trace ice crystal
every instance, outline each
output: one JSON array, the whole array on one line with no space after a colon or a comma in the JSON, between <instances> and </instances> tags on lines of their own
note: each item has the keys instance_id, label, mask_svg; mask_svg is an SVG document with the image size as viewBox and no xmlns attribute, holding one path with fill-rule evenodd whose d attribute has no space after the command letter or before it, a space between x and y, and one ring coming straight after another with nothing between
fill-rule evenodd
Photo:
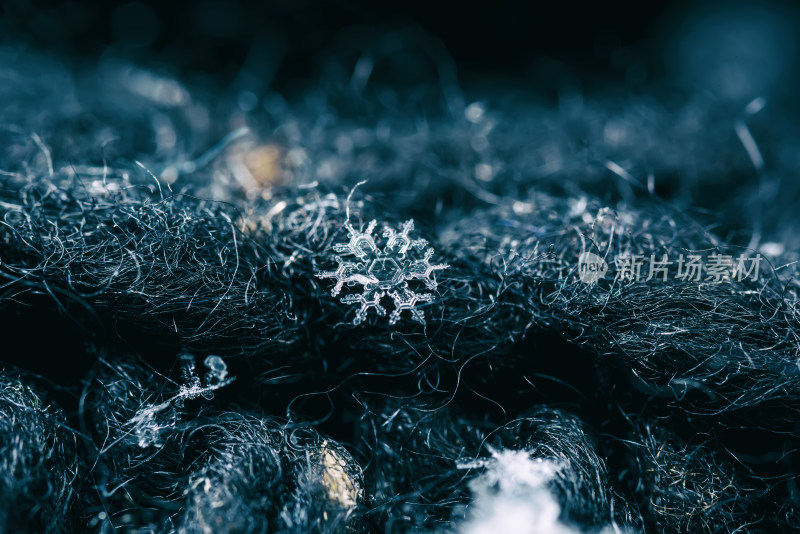
<instances>
[{"instance_id":1,"label":"ice crystal","mask_svg":"<svg viewBox=\"0 0 800 534\"><path fill-rule=\"evenodd\" d=\"M376 224L375 219L369 223L364 231L356 230L349 221L344 223L350 237L348 242L335 244L333 248L338 255L334 258L339 265L335 271L319 271L316 276L322 279L331 278L337 280L331 291L332 296L337 296L345 286L351 287L360 286L361 292L348 294L340 299L342 303L359 305L353 323L357 325L365 320L369 309L373 308L379 316L385 316L387 311L381 302L387 296L393 301L394 307L389 317L389 324L396 324L404 310L408 310L415 321L425 324L424 312L416 305L434 300L433 293L417 293L409 286L409 282L417 282L433 292L438 286L433 274L437 271L448 268L448 264L430 264L434 251L425 239L412 239L409 234L415 229L413 219L402 224L399 230L386 226L381 234L387 241L381 250L376 244L373 234Z\"/></svg>"},{"instance_id":2,"label":"ice crystal","mask_svg":"<svg viewBox=\"0 0 800 534\"><path fill-rule=\"evenodd\" d=\"M159 403L144 403L130 421L132 433L138 438L139 447L146 448L152 446L158 447L162 445L161 438L163 429L176 426L180 417L179 413L175 408L182 409L186 399L194 399L200 396L208 400L213 399L214 391L227 385L234 381L234 377L228 377L227 365L220 356L210 355L205 358L204 363L208 369L203 381L197 373L194 356L190 354L184 354L180 358L182 366L182 378L184 383L179 386L177 393Z\"/></svg>"}]
</instances>

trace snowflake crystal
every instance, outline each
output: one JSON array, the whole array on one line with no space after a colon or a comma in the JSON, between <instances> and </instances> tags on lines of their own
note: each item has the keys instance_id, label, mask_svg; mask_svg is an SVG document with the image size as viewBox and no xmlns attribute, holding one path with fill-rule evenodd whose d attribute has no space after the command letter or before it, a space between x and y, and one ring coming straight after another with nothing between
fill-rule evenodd
<instances>
[{"instance_id":1,"label":"snowflake crystal","mask_svg":"<svg viewBox=\"0 0 800 534\"><path fill-rule=\"evenodd\" d=\"M353 322L356 326L365 320L369 309L373 308L379 316L385 316L388 310L380 303L384 297L389 296L395 305L388 322L393 325L398 322L404 310L408 310L415 321L425 324L424 312L415 305L435 300L433 293L417 293L408 286L409 281L420 281L428 290L435 290L438 284L433 276L436 271L447 269L448 264L430 264L435 249L427 247L428 243L425 239L412 239L408 234L414 230L414 220L409 220L402 224L399 231L390 227L385 227L381 235L388 240L382 250L378 247L372 234L377 223L373 219L364 231L357 231L348 220L345 227L349 235L349 242L335 244L333 250L338 254L335 259L339 267L334 271L321 271L315 274L320 279L334 278L336 282L331 291L332 296L337 296L345 286L361 286L362 292L349 294L340 299L342 303L359 305Z\"/></svg>"}]
</instances>

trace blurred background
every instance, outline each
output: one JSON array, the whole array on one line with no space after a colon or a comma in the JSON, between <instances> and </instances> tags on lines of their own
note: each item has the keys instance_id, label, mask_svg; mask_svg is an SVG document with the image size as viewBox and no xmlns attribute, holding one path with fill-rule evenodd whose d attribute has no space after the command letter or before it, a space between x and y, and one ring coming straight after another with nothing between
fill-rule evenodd
<instances>
[{"instance_id":1,"label":"blurred background","mask_svg":"<svg viewBox=\"0 0 800 534\"><path fill-rule=\"evenodd\" d=\"M509 79L535 83L542 88L574 78L584 85L594 83L635 86L666 78L678 83L721 84L728 95L746 97L789 74L797 53L797 5L790 2L700 2L668 1L608 3L588 2L515 2L508 0L483 4L436 3L414 0L388 5L364 1L243 1L203 0L195 2L102 2L3 0L0 35L73 58L94 57L112 53L146 63L170 66L183 76L204 76L222 87L252 76L251 83L286 88L299 81L316 78L333 57L353 63L366 44L396 30L416 31L427 37L419 46L440 47L453 58L463 82ZM408 69L413 58L398 56L393 66L409 83L426 76L425 69ZM711 64L726 72L713 72Z\"/></svg>"}]
</instances>

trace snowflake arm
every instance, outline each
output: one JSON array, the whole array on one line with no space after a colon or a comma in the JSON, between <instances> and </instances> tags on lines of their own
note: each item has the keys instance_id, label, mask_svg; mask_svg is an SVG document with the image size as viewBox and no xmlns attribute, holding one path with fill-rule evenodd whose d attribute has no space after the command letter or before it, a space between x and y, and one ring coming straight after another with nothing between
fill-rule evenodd
<instances>
[{"instance_id":1,"label":"snowflake arm","mask_svg":"<svg viewBox=\"0 0 800 534\"><path fill-rule=\"evenodd\" d=\"M345 227L348 231L350 237L350 241L346 243L339 243L334 245L334 251L340 254L351 254L362 260L366 259L368 255L374 255L379 253L372 234L376 225L376 221L372 220L368 225L366 230L362 232L355 230L349 222L345 222Z\"/></svg>"},{"instance_id":2,"label":"snowflake arm","mask_svg":"<svg viewBox=\"0 0 800 534\"><path fill-rule=\"evenodd\" d=\"M336 256L335 259L339 264L338 268L334 271L321 271L315 274L319 279L336 278L336 283L331 291L331 296L337 296L340 292L344 284L352 280L351 272L356 269L358 264L348 261L343 260L340 256Z\"/></svg>"},{"instance_id":3,"label":"snowflake arm","mask_svg":"<svg viewBox=\"0 0 800 534\"><path fill-rule=\"evenodd\" d=\"M403 223L400 233L388 226L384 227L382 236L388 239L385 249L386 253L394 253L404 258L410 248L415 248L420 250L427 246L427 241L423 239L412 240L408 235L414 228L413 218Z\"/></svg>"},{"instance_id":4,"label":"snowflake arm","mask_svg":"<svg viewBox=\"0 0 800 534\"><path fill-rule=\"evenodd\" d=\"M356 326L366 319L369 308L374 308L379 316L386 316L386 310L380 303L380 301L386 293L380 290L374 290L366 293L356 294L350 294L340 299L342 303L349 304L360 304L360 308L356 312L356 316L353 322Z\"/></svg>"},{"instance_id":5,"label":"snowflake arm","mask_svg":"<svg viewBox=\"0 0 800 534\"><path fill-rule=\"evenodd\" d=\"M421 324L425 324L424 312L414 306L420 302L429 302L433 300L433 295L429 293L418 294L403 286L399 291L392 290L387 293L393 299L395 307L390 316L389 323L393 325L400 319L403 310L408 310L412 313L412 318Z\"/></svg>"},{"instance_id":6,"label":"snowflake arm","mask_svg":"<svg viewBox=\"0 0 800 534\"><path fill-rule=\"evenodd\" d=\"M437 264L431 265L429 261L434 253L434 248L428 248L425 253L423 259L417 260L410 265L406 279L411 280L417 279L422 281L428 289L435 290L438 285L435 279L431 276L434 271L443 270L449 268L449 264Z\"/></svg>"}]
</instances>

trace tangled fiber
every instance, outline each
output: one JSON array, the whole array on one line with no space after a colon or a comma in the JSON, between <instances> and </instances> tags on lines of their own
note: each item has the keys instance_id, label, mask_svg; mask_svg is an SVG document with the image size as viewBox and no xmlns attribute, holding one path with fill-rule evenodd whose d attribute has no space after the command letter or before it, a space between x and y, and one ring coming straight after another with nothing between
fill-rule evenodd
<instances>
[{"instance_id":1,"label":"tangled fiber","mask_svg":"<svg viewBox=\"0 0 800 534\"><path fill-rule=\"evenodd\" d=\"M65 532L76 526L72 521L77 509L81 506L76 494L75 483L81 476L81 466L76 451L76 436L68 431L63 413L36 393L24 377L4 371L0 377L3 393L0 408L2 431L0 450L2 454L2 494L5 502L0 517L0 523L6 531L30 532L39 531Z\"/></svg>"},{"instance_id":2,"label":"tangled fiber","mask_svg":"<svg viewBox=\"0 0 800 534\"><path fill-rule=\"evenodd\" d=\"M408 532L450 533L771 532L800 528L797 506L800 327L796 191L798 131L780 118L794 109L763 98L736 103L703 91L676 97L658 85L645 94L564 92L555 103L515 87L502 92L458 86L452 64L436 54L415 59L435 62L437 77L412 87L383 79L372 69L393 47L378 43L350 71L334 60L326 78L288 98L275 92L234 94L109 56L94 64L69 65L16 43L0 49L0 338L4 344L0 399L0 526L3 532L193 533ZM331 294L332 283L314 275L337 268L341 244L375 223L395 228L413 217L417 233L448 268L439 272L421 323L404 314L395 326L369 308L364 323L353 325L355 309ZM661 258L671 259L702 255L705 270L699 280L647 275ZM764 260L744 277L731 270L708 278L711 256ZM582 276L580 258L588 252L603 260L607 273L589 283ZM623 258L639 256L646 280L625 279Z\"/></svg>"}]
</instances>

